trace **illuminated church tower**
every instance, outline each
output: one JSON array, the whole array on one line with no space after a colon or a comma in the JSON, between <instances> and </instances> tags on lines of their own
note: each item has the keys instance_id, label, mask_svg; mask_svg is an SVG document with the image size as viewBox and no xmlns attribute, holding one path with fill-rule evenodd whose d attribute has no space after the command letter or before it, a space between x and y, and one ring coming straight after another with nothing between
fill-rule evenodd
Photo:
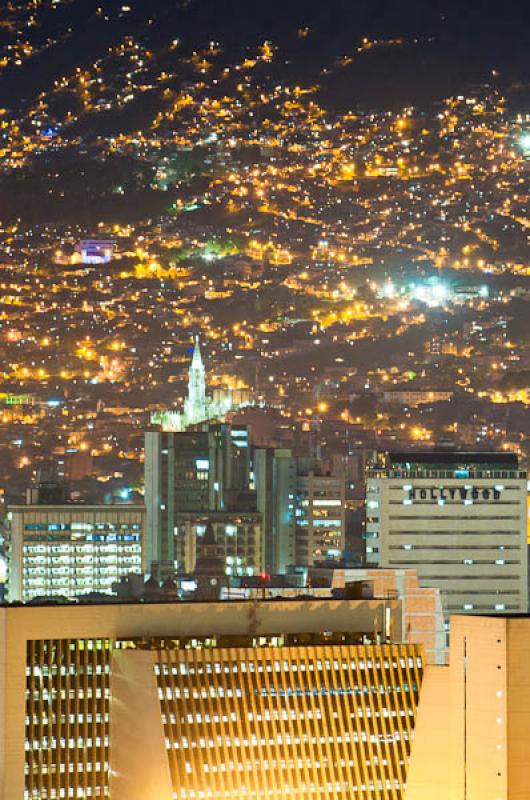
<instances>
[{"instance_id":1,"label":"illuminated church tower","mask_svg":"<svg viewBox=\"0 0 530 800\"><path fill-rule=\"evenodd\" d=\"M205 370L202 360L198 337L196 337L192 360L189 371L188 395L184 402L184 418L186 426L196 424L207 419L206 381Z\"/></svg>"},{"instance_id":2,"label":"illuminated church tower","mask_svg":"<svg viewBox=\"0 0 530 800\"><path fill-rule=\"evenodd\" d=\"M159 425L163 431L172 432L186 431L188 427L212 420L221 420L233 408L248 405L248 401L235 404L230 394L215 400L206 395L206 373L201 354L198 337L196 335L192 359L188 374L188 390L182 411L168 409L152 412L150 420L152 425Z\"/></svg>"}]
</instances>

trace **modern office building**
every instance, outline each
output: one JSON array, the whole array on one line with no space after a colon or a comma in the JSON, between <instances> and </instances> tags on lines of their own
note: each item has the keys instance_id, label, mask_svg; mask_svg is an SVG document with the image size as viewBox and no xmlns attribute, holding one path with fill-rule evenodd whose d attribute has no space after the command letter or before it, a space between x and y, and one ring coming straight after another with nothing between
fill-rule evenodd
<instances>
[{"instance_id":1,"label":"modern office building","mask_svg":"<svg viewBox=\"0 0 530 800\"><path fill-rule=\"evenodd\" d=\"M247 426L232 427L222 423L221 425L205 425L203 430L178 432L155 430L148 431L145 436L145 498L149 536L147 552L148 565L156 561L173 562L177 570L181 571L186 567L178 560L175 533L178 523L178 514L185 512L223 511L232 508L239 510L248 506L250 473L249 435Z\"/></svg>"},{"instance_id":2,"label":"modern office building","mask_svg":"<svg viewBox=\"0 0 530 800\"><path fill-rule=\"evenodd\" d=\"M529 796L530 750L528 743L530 727L530 696L528 676L528 664L530 657L530 617L521 615L501 616L456 616L452 618L449 667L427 667L423 681L405 800L524 800Z\"/></svg>"},{"instance_id":3,"label":"modern office building","mask_svg":"<svg viewBox=\"0 0 530 800\"><path fill-rule=\"evenodd\" d=\"M31 504L9 506L6 536L8 599L12 602L27 602L36 597L63 597L72 598L93 592L111 593L112 584L129 573L140 573L145 570L144 547L146 531L146 514L144 505L87 505L65 504L56 505Z\"/></svg>"},{"instance_id":4,"label":"modern office building","mask_svg":"<svg viewBox=\"0 0 530 800\"><path fill-rule=\"evenodd\" d=\"M366 559L369 564L394 568L412 567L417 569L421 586L437 587L441 590L447 614L525 612L528 608L527 504L527 474L519 470L517 457L510 453L421 452L389 453L385 465L370 470L367 483Z\"/></svg>"},{"instance_id":5,"label":"modern office building","mask_svg":"<svg viewBox=\"0 0 530 800\"><path fill-rule=\"evenodd\" d=\"M289 565L312 565L318 562L340 557L344 548L346 521L345 479L343 473L333 474L324 473L318 459L295 457L290 449L255 448L252 455L254 483L257 494L257 506L263 517L264 563L266 570L275 573L283 573Z\"/></svg>"},{"instance_id":6,"label":"modern office building","mask_svg":"<svg viewBox=\"0 0 530 800\"><path fill-rule=\"evenodd\" d=\"M216 511L207 513L185 512L177 513L175 519L175 555L177 563L182 566L182 572L194 573L198 546L210 525L217 548L217 557L223 560L226 575L258 575L262 568L261 514L254 512L235 512Z\"/></svg>"},{"instance_id":7,"label":"modern office building","mask_svg":"<svg viewBox=\"0 0 530 800\"><path fill-rule=\"evenodd\" d=\"M340 559L345 543L345 481L343 475L323 474L315 464L308 468L301 467L299 458L295 501L296 537L296 563L309 565L328 560Z\"/></svg>"},{"instance_id":8,"label":"modern office building","mask_svg":"<svg viewBox=\"0 0 530 800\"><path fill-rule=\"evenodd\" d=\"M285 571L286 566L295 563L296 556L295 519L293 499L296 487L296 465L290 449L268 448L254 448L252 455L252 469L257 498L257 507L262 515L263 535L263 564L266 571L275 574Z\"/></svg>"},{"instance_id":9,"label":"modern office building","mask_svg":"<svg viewBox=\"0 0 530 800\"><path fill-rule=\"evenodd\" d=\"M0 800L55 800L59 798L110 798L117 800L268 797L272 800L294 797L387 799L402 800L423 669L421 647L386 641L385 620L388 608L399 617L399 602L314 600L216 603L161 603L0 607L0 706L2 710L2 746L0 750ZM384 643L372 643L377 628Z\"/></svg>"}]
</instances>

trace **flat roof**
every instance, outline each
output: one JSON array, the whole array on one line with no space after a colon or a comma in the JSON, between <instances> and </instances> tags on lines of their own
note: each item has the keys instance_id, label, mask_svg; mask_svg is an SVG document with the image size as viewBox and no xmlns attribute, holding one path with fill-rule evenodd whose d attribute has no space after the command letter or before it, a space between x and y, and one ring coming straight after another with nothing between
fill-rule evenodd
<instances>
[{"instance_id":1,"label":"flat roof","mask_svg":"<svg viewBox=\"0 0 530 800\"><path fill-rule=\"evenodd\" d=\"M18 504L8 504L8 509L14 511L51 511L51 510L60 512L85 511L141 511L146 509L145 504L139 503L102 503L88 504L71 502L73 503L40 503Z\"/></svg>"},{"instance_id":2,"label":"flat roof","mask_svg":"<svg viewBox=\"0 0 530 800\"><path fill-rule=\"evenodd\" d=\"M516 454L509 452L505 453L496 451L443 451L419 451L397 452L389 452L388 457L391 464L408 463L435 464L491 464L508 465L518 468L518 458Z\"/></svg>"}]
</instances>

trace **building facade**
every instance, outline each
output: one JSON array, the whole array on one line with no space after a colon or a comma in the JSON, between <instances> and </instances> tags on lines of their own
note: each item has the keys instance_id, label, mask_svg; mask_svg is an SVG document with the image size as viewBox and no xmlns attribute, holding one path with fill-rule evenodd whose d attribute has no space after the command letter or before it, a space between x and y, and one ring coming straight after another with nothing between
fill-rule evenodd
<instances>
[{"instance_id":1,"label":"building facade","mask_svg":"<svg viewBox=\"0 0 530 800\"><path fill-rule=\"evenodd\" d=\"M521 615L492 617L455 616L451 621L451 637L449 667L426 667L407 783L406 800L522 800L529 796L530 750L527 743L530 729L530 699L527 664L530 657L530 617Z\"/></svg>"},{"instance_id":2,"label":"building facade","mask_svg":"<svg viewBox=\"0 0 530 800\"><path fill-rule=\"evenodd\" d=\"M396 628L397 620L392 617L388 622L392 639L420 645L423 649L426 664L447 664L448 649L440 591L435 588L420 588L416 569L403 569L319 567L302 569L298 567L285 575L269 576L264 580L249 579L242 576L232 577L221 593L221 599L299 598L300 596L325 599L340 596L362 597L366 599L398 600L402 603L401 628Z\"/></svg>"},{"instance_id":3,"label":"building facade","mask_svg":"<svg viewBox=\"0 0 530 800\"><path fill-rule=\"evenodd\" d=\"M112 584L129 573L141 573L145 570L144 548L146 532L146 513L143 505L51 505L36 504L9 507L6 539L8 598L11 602L27 602L36 597L63 597L72 598L93 592L111 593Z\"/></svg>"},{"instance_id":4,"label":"building facade","mask_svg":"<svg viewBox=\"0 0 530 800\"><path fill-rule=\"evenodd\" d=\"M159 430L147 431L145 437L145 498L149 536L147 556L149 566L154 561L173 562L176 570L183 571L185 567L176 550L175 533L178 523L178 515L183 512L194 512L223 511L248 501L250 473L249 436L247 426L232 427L223 424L206 426L203 430L179 432L168 432Z\"/></svg>"},{"instance_id":5,"label":"building facade","mask_svg":"<svg viewBox=\"0 0 530 800\"><path fill-rule=\"evenodd\" d=\"M216 544L218 558L222 559L226 575L258 575L262 568L262 537L261 515L255 512L227 512L217 511L204 514L189 512L177 513L174 532L176 562L181 564L184 572L191 573L195 571L197 550L210 524Z\"/></svg>"},{"instance_id":6,"label":"building facade","mask_svg":"<svg viewBox=\"0 0 530 800\"><path fill-rule=\"evenodd\" d=\"M55 800L59 798L111 798L115 800L171 800L175 798L318 797L327 800L356 796L368 800L402 800L423 670L422 648L392 642L377 644L374 629L384 630L385 608L381 601L290 601L156 604L28 606L0 608L0 644L2 744L0 751L0 800Z\"/></svg>"},{"instance_id":7,"label":"building facade","mask_svg":"<svg viewBox=\"0 0 530 800\"><path fill-rule=\"evenodd\" d=\"M386 465L369 471L367 486L366 558L369 564L394 568L412 567L417 570L422 586L438 587L442 592L446 613L483 613L526 612L528 608L527 495L526 473L519 470L516 456L509 453L491 453L427 452L389 453Z\"/></svg>"},{"instance_id":8,"label":"building facade","mask_svg":"<svg viewBox=\"0 0 530 800\"><path fill-rule=\"evenodd\" d=\"M346 511L346 489L344 473L331 474L324 471L318 459L295 457L290 449L254 448L252 456L254 483L257 494L257 506L263 517L263 537L264 543L263 562L267 571L274 573L283 573L292 564L311 566L317 562L340 558L345 545Z\"/></svg>"}]
</instances>

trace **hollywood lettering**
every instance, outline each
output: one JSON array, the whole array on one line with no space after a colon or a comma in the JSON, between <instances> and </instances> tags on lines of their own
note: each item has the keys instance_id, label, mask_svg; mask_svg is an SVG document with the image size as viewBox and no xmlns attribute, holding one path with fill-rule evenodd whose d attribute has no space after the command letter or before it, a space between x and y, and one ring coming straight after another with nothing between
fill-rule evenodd
<instances>
[{"instance_id":1,"label":"hollywood lettering","mask_svg":"<svg viewBox=\"0 0 530 800\"><path fill-rule=\"evenodd\" d=\"M430 488L413 488L409 489L408 496L411 501L459 501L463 502L469 500L480 502L497 501L501 498L501 491L493 487L489 488L441 487L432 487Z\"/></svg>"}]
</instances>

